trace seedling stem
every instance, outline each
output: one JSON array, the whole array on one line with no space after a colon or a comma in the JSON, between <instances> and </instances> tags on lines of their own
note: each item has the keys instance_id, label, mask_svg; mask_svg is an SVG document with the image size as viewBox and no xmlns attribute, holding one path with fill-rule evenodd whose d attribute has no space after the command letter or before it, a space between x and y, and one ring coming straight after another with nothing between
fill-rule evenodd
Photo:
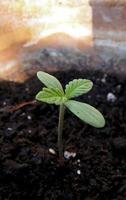
<instances>
[{"instance_id":1,"label":"seedling stem","mask_svg":"<svg viewBox=\"0 0 126 200\"><path fill-rule=\"evenodd\" d=\"M103 128L105 124L105 120L103 116L97 109L86 103L81 102L73 100L73 98L80 96L80 95L88 93L92 88L93 84L93 82L87 79L75 79L71 81L66 85L64 90L58 79L57 79L53 76L45 72L39 71L37 74L38 79L46 86L36 95L36 99L39 101L44 102L50 104L55 104L59 106L59 113L58 134L58 145L59 157L59 161L61 165L64 163L63 148L63 141L62 137L63 131L64 118L65 108L67 108L80 119L90 125L97 128Z\"/></svg>"},{"instance_id":2,"label":"seedling stem","mask_svg":"<svg viewBox=\"0 0 126 200\"><path fill-rule=\"evenodd\" d=\"M64 118L65 108L64 104L61 104L59 108L59 116L58 131L58 143L59 157L59 161L62 162L63 160L63 138L62 140L63 130Z\"/></svg>"}]
</instances>

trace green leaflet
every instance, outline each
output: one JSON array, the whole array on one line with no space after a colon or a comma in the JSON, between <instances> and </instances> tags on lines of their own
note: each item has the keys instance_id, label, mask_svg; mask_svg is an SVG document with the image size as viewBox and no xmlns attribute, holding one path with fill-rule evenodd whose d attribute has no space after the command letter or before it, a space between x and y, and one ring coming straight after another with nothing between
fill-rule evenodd
<instances>
[{"instance_id":1,"label":"green leaflet","mask_svg":"<svg viewBox=\"0 0 126 200\"><path fill-rule=\"evenodd\" d=\"M68 99L79 96L88 92L92 89L93 84L90 80L84 79L76 79L74 80L69 82L66 86L65 90L65 94Z\"/></svg>"},{"instance_id":2,"label":"green leaflet","mask_svg":"<svg viewBox=\"0 0 126 200\"><path fill-rule=\"evenodd\" d=\"M47 73L41 71L36 74L41 82L46 85L47 88L45 88L36 95L36 99L40 101L45 102L50 104L54 104L59 105L63 104L73 113L79 118L85 122L93 126L98 128L102 128L105 124L105 120L103 116L98 110L91 106L85 103L78 102L73 100L68 100L71 98L79 96L88 92L92 89L93 84L90 80L84 79L76 79L72 81L69 82L66 86L65 91L65 95L61 84L55 77L54 77L50 75Z\"/></svg>"},{"instance_id":3,"label":"green leaflet","mask_svg":"<svg viewBox=\"0 0 126 200\"><path fill-rule=\"evenodd\" d=\"M39 92L36 96L36 98L37 100L51 104L54 104L59 105L63 103L67 100L62 93L62 91L57 88L43 88L43 90Z\"/></svg>"},{"instance_id":4,"label":"green leaflet","mask_svg":"<svg viewBox=\"0 0 126 200\"><path fill-rule=\"evenodd\" d=\"M97 128L101 128L104 127L105 123L104 117L103 116L98 110L91 106L85 103L77 102L79 101L70 100L66 102L65 103L66 107L79 118L85 122Z\"/></svg>"},{"instance_id":5,"label":"green leaflet","mask_svg":"<svg viewBox=\"0 0 126 200\"><path fill-rule=\"evenodd\" d=\"M62 94L64 94L62 86L58 79L57 79L53 76L45 72L39 71L38 73L37 71L37 76L40 81L48 88L59 88L57 89L61 90Z\"/></svg>"}]
</instances>

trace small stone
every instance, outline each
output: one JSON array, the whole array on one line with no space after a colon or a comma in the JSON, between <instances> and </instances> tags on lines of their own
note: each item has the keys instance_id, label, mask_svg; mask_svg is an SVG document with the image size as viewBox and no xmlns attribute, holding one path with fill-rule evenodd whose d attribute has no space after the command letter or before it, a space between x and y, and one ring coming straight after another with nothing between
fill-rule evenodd
<instances>
[{"instance_id":1,"label":"small stone","mask_svg":"<svg viewBox=\"0 0 126 200\"><path fill-rule=\"evenodd\" d=\"M107 96L107 101L110 102L114 103L116 101L117 97L112 93L108 93Z\"/></svg>"},{"instance_id":2,"label":"small stone","mask_svg":"<svg viewBox=\"0 0 126 200\"><path fill-rule=\"evenodd\" d=\"M66 159L70 159L72 156L72 158L76 157L76 153L74 152L65 151L64 154L64 156Z\"/></svg>"},{"instance_id":3,"label":"small stone","mask_svg":"<svg viewBox=\"0 0 126 200\"><path fill-rule=\"evenodd\" d=\"M81 173L81 171L79 170L77 170L77 174L80 175Z\"/></svg>"},{"instance_id":4,"label":"small stone","mask_svg":"<svg viewBox=\"0 0 126 200\"><path fill-rule=\"evenodd\" d=\"M106 83L106 78L104 76L101 80L102 83Z\"/></svg>"},{"instance_id":5,"label":"small stone","mask_svg":"<svg viewBox=\"0 0 126 200\"><path fill-rule=\"evenodd\" d=\"M56 51L52 50L54 51L49 51L49 55L52 57L62 57L62 53L57 51Z\"/></svg>"},{"instance_id":6,"label":"small stone","mask_svg":"<svg viewBox=\"0 0 126 200\"><path fill-rule=\"evenodd\" d=\"M28 130L28 133L32 133L32 131L30 130Z\"/></svg>"},{"instance_id":7,"label":"small stone","mask_svg":"<svg viewBox=\"0 0 126 200\"><path fill-rule=\"evenodd\" d=\"M3 106L6 106L7 104L5 100L3 103Z\"/></svg>"},{"instance_id":8,"label":"small stone","mask_svg":"<svg viewBox=\"0 0 126 200\"><path fill-rule=\"evenodd\" d=\"M50 148L49 147L49 152L54 155L56 155L56 153L54 149Z\"/></svg>"},{"instance_id":9,"label":"small stone","mask_svg":"<svg viewBox=\"0 0 126 200\"><path fill-rule=\"evenodd\" d=\"M81 166L80 159L77 160L77 165L80 167Z\"/></svg>"},{"instance_id":10,"label":"small stone","mask_svg":"<svg viewBox=\"0 0 126 200\"><path fill-rule=\"evenodd\" d=\"M29 92L29 88L27 86L25 89L26 92Z\"/></svg>"},{"instance_id":11,"label":"small stone","mask_svg":"<svg viewBox=\"0 0 126 200\"><path fill-rule=\"evenodd\" d=\"M24 111L21 115L21 116L25 116L26 114Z\"/></svg>"},{"instance_id":12,"label":"small stone","mask_svg":"<svg viewBox=\"0 0 126 200\"><path fill-rule=\"evenodd\" d=\"M7 128L8 131L12 131L13 129L10 127Z\"/></svg>"},{"instance_id":13,"label":"small stone","mask_svg":"<svg viewBox=\"0 0 126 200\"><path fill-rule=\"evenodd\" d=\"M106 83L107 74L104 74L103 78L101 80L102 83Z\"/></svg>"},{"instance_id":14,"label":"small stone","mask_svg":"<svg viewBox=\"0 0 126 200\"><path fill-rule=\"evenodd\" d=\"M71 153L71 157L74 157L72 158L76 157L76 153L74 152L75 153Z\"/></svg>"},{"instance_id":15,"label":"small stone","mask_svg":"<svg viewBox=\"0 0 126 200\"><path fill-rule=\"evenodd\" d=\"M29 114L27 117L28 120L31 120L32 118Z\"/></svg>"},{"instance_id":16,"label":"small stone","mask_svg":"<svg viewBox=\"0 0 126 200\"><path fill-rule=\"evenodd\" d=\"M57 57L58 56L57 52L52 51L51 53L50 51L50 55L53 57Z\"/></svg>"},{"instance_id":17,"label":"small stone","mask_svg":"<svg viewBox=\"0 0 126 200\"><path fill-rule=\"evenodd\" d=\"M15 134L15 130L13 129L14 128L8 127L4 134L5 138L6 138L10 139L14 137Z\"/></svg>"}]
</instances>

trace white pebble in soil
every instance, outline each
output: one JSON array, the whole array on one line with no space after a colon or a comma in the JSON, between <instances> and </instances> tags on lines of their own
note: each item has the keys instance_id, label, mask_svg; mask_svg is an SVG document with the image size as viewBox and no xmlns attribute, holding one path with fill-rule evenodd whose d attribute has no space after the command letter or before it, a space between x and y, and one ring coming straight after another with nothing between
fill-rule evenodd
<instances>
[{"instance_id":1,"label":"white pebble in soil","mask_svg":"<svg viewBox=\"0 0 126 200\"><path fill-rule=\"evenodd\" d=\"M80 175L81 175L81 170L77 170L77 174Z\"/></svg>"},{"instance_id":2,"label":"white pebble in soil","mask_svg":"<svg viewBox=\"0 0 126 200\"><path fill-rule=\"evenodd\" d=\"M54 154L52 155L56 155L56 153L54 149L50 148L49 149L49 153Z\"/></svg>"},{"instance_id":3,"label":"white pebble in soil","mask_svg":"<svg viewBox=\"0 0 126 200\"><path fill-rule=\"evenodd\" d=\"M106 83L107 74L105 74L103 78L101 80L102 83Z\"/></svg>"},{"instance_id":4,"label":"white pebble in soil","mask_svg":"<svg viewBox=\"0 0 126 200\"><path fill-rule=\"evenodd\" d=\"M62 53L61 53L57 51L50 51L49 54L51 57L62 57Z\"/></svg>"},{"instance_id":5,"label":"white pebble in soil","mask_svg":"<svg viewBox=\"0 0 126 200\"><path fill-rule=\"evenodd\" d=\"M3 104L3 106L7 105L6 101L4 101Z\"/></svg>"},{"instance_id":6,"label":"white pebble in soil","mask_svg":"<svg viewBox=\"0 0 126 200\"><path fill-rule=\"evenodd\" d=\"M27 117L28 120L31 120L32 118L29 114Z\"/></svg>"},{"instance_id":7,"label":"white pebble in soil","mask_svg":"<svg viewBox=\"0 0 126 200\"><path fill-rule=\"evenodd\" d=\"M25 116L26 114L24 111L21 115L21 116Z\"/></svg>"},{"instance_id":8,"label":"white pebble in soil","mask_svg":"<svg viewBox=\"0 0 126 200\"><path fill-rule=\"evenodd\" d=\"M117 98L114 94L110 92L110 93L107 94L107 101L110 102L114 103L117 99Z\"/></svg>"},{"instance_id":9,"label":"white pebble in soil","mask_svg":"<svg viewBox=\"0 0 126 200\"><path fill-rule=\"evenodd\" d=\"M32 130L28 130L28 133L32 133Z\"/></svg>"},{"instance_id":10,"label":"white pebble in soil","mask_svg":"<svg viewBox=\"0 0 126 200\"><path fill-rule=\"evenodd\" d=\"M26 92L29 92L29 88L27 86L25 89Z\"/></svg>"},{"instance_id":11,"label":"white pebble in soil","mask_svg":"<svg viewBox=\"0 0 126 200\"><path fill-rule=\"evenodd\" d=\"M104 76L101 80L102 83L106 83L106 78Z\"/></svg>"},{"instance_id":12,"label":"white pebble in soil","mask_svg":"<svg viewBox=\"0 0 126 200\"><path fill-rule=\"evenodd\" d=\"M72 157L72 158L76 157L76 152L72 152L66 151L64 153L64 158L69 159Z\"/></svg>"},{"instance_id":13,"label":"white pebble in soil","mask_svg":"<svg viewBox=\"0 0 126 200\"><path fill-rule=\"evenodd\" d=\"M8 131L12 131L13 129L10 127L7 128Z\"/></svg>"},{"instance_id":14,"label":"white pebble in soil","mask_svg":"<svg viewBox=\"0 0 126 200\"><path fill-rule=\"evenodd\" d=\"M78 166L81 166L80 159L78 159L77 162Z\"/></svg>"}]
</instances>

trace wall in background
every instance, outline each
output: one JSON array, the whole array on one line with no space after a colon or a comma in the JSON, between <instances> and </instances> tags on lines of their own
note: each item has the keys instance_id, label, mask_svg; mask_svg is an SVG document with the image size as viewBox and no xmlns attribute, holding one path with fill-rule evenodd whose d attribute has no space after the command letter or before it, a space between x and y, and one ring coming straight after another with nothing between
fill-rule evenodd
<instances>
[{"instance_id":1,"label":"wall in background","mask_svg":"<svg viewBox=\"0 0 126 200\"><path fill-rule=\"evenodd\" d=\"M0 73L0 77L8 78L10 76L15 77L15 73L21 71L22 73L22 77L26 77L25 73L32 65L28 65L28 63L36 63L36 57L39 59L42 51L47 48L51 48L51 50L48 49L49 52L57 52L57 47L59 52L66 48L66 52L70 51L67 66L74 54L77 60L79 53L82 61L82 55L84 59L82 67L87 66L89 67L113 69L123 73L125 72L126 64L126 0L76 0L42 0L17 0L1 0L0 3ZM39 66L45 66L48 64L45 58L45 62L44 64L39 60ZM52 61L53 65L57 62Z\"/></svg>"}]
</instances>

